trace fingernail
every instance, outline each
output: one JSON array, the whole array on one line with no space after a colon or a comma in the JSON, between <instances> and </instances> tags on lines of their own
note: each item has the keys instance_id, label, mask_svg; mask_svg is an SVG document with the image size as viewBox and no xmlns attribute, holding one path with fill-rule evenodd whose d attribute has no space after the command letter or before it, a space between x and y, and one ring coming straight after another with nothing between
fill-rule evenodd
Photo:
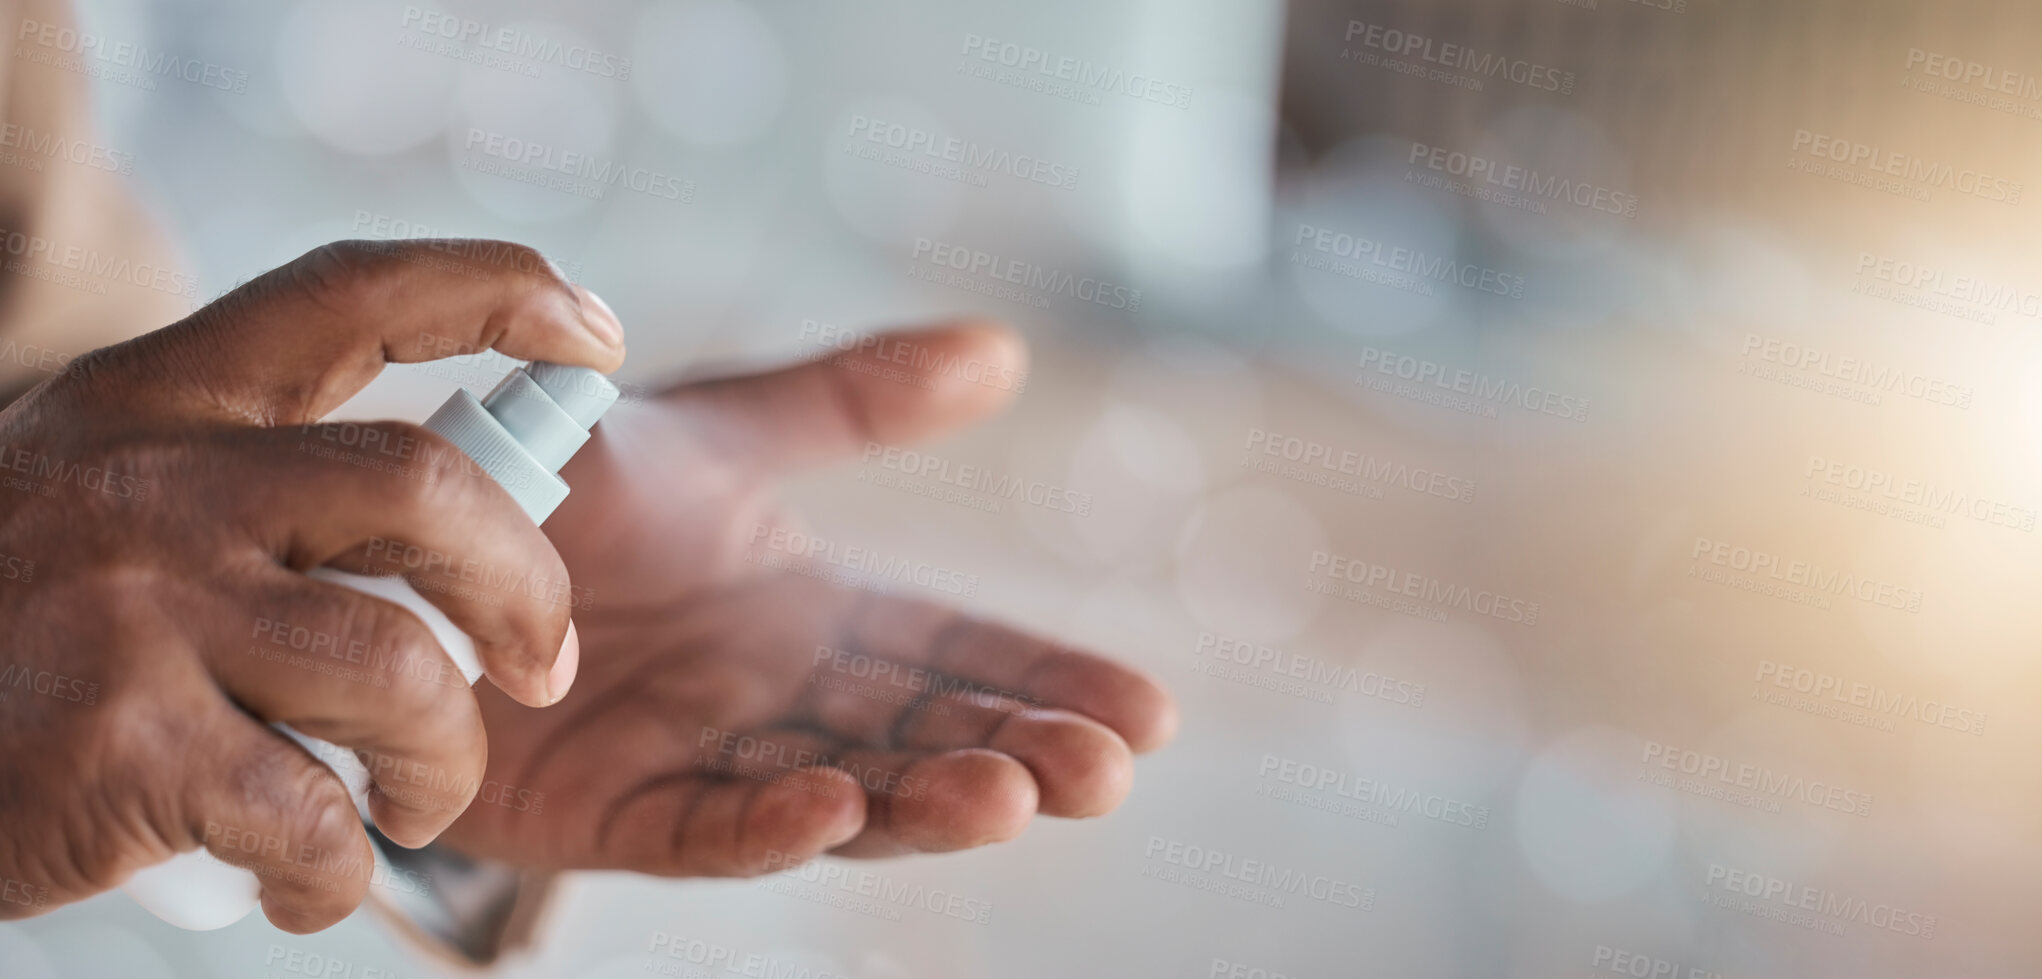
<instances>
[{"instance_id":1,"label":"fingernail","mask_svg":"<svg viewBox=\"0 0 2042 979\"><path fill-rule=\"evenodd\" d=\"M547 677L548 705L559 702L569 690L577 674L580 656L580 645L575 624L571 621L555 663L552 667Z\"/></svg>"},{"instance_id":2,"label":"fingernail","mask_svg":"<svg viewBox=\"0 0 2042 979\"><path fill-rule=\"evenodd\" d=\"M585 287L575 286L583 298L582 307L586 326L591 332L608 345L615 347L622 346L624 339L623 328L615 313L601 297Z\"/></svg>"}]
</instances>

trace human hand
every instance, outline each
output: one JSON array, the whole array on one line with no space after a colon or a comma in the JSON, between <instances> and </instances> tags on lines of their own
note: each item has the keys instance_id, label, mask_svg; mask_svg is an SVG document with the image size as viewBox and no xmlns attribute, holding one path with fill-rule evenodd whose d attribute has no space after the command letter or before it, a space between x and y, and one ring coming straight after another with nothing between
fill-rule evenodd
<instances>
[{"instance_id":1,"label":"human hand","mask_svg":"<svg viewBox=\"0 0 2042 979\"><path fill-rule=\"evenodd\" d=\"M21 917L117 886L136 870L197 846L258 874L267 918L285 931L316 931L349 914L364 898L372 862L367 838L341 780L265 721L399 763L374 772L370 806L380 831L409 846L431 841L474 794L487 758L476 700L422 623L400 607L302 574L324 564L375 573L393 540L564 582L559 556L512 499L446 441L414 424L313 424L365 385L389 362L426 360L463 347L613 370L623 359L621 330L607 309L522 245L460 242L340 243L320 247L165 328L81 358L0 413L0 715L0 881L29 900L0 901L0 918ZM414 577L414 584L471 637L494 685L527 705L553 702L572 680L577 651L565 606L520 592L481 595ZM445 774L426 791L390 776L419 769Z\"/></svg>"},{"instance_id":2,"label":"human hand","mask_svg":"<svg viewBox=\"0 0 2042 979\"><path fill-rule=\"evenodd\" d=\"M1133 754L1162 746L1176 728L1175 705L1155 682L1102 658L928 602L841 587L748 561L754 535L791 522L772 490L778 476L859 455L871 441L892 445L930 438L977 420L1005 403L1006 393L957 375L955 364L975 364L997 376L1014 376L1024 356L1019 340L1002 328L968 325L888 337L925 354L918 369L859 353L766 374L682 385L644 406L619 405L563 474L574 492L545 526L590 604L575 615L587 653L574 691L558 706L538 712L482 691L494 798L474 803L443 839L465 852L540 868L618 868L671 876L738 876L776 870L826 851L858 857L955 850L1015 837L1035 814L1086 817L1111 811L1129 791ZM892 666L891 681L858 680L859 664Z\"/></svg>"}]
</instances>

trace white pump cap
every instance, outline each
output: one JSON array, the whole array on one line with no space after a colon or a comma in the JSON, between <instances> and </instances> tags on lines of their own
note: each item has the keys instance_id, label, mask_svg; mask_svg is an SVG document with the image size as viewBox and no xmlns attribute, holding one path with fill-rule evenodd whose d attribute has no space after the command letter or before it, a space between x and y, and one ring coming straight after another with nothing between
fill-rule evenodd
<instances>
[{"instance_id":1,"label":"white pump cap","mask_svg":"<svg viewBox=\"0 0 2042 979\"><path fill-rule=\"evenodd\" d=\"M556 472L589 439L589 430L619 397L619 389L598 371L538 361L509 374L480 402L465 390L457 391L425 423L425 427L450 440L518 501L535 523L542 523L567 496L569 489Z\"/></svg>"}]
</instances>

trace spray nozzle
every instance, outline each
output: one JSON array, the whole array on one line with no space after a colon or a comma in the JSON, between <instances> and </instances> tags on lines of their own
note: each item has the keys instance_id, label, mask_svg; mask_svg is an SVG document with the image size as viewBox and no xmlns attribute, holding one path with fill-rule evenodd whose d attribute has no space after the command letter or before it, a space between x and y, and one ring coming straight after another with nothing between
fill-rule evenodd
<instances>
[{"instance_id":1,"label":"spray nozzle","mask_svg":"<svg viewBox=\"0 0 2042 979\"><path fill-rule=\"evenodd\" d=\"M534 521L542 523L567 495L568 488L556 472L589 438L590 429L619 397L619 389L601 373L589 368L534 362L511 372L480 402L465 390L457 391L424 425L455 444L517 500Z\"/></svg>"}]
</instances>

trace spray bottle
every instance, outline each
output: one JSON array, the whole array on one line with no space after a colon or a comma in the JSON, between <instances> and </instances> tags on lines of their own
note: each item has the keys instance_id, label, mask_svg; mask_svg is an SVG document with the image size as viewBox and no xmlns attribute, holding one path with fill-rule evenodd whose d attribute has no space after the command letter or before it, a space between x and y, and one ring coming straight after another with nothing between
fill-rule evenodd
<instances>
[{"instance_id":1,"label":"spray bottle","mask_svg":"<svg viewBox=\"0 0 2042 979\"><path fill-rule=\"evenodd\" d=\"M465 390L456 391L423 425L448 440L513 496L535 523L543 523L570 491L556 473L590 437L590 429L620 395L617 387L595 370L538 362L513 370L481 401ZM214 930L238 921L259 905L259 882L253 872L217 860L201 848L136 872L121 890L165 922L190 930ZM483 673L471 639L399 576L372 577L320 567L308 574L398 604L421 619L470 685ZM277 729L297 741L340 776L366 821L369 774L352 752L303 735L280 723Z\"/></svg>"}]
</instances>

